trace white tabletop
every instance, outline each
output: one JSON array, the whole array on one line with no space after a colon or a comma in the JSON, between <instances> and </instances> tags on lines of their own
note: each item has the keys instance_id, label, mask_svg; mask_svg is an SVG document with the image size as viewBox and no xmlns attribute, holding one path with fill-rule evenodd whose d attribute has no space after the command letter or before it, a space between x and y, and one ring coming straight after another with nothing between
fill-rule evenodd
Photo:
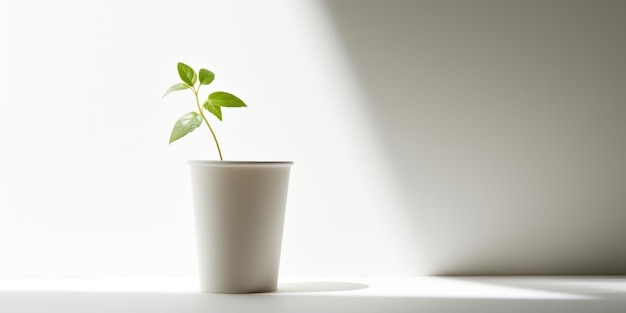
<instances>
[{"instance_id":1,"label":"white tabletop","mask_svg":"<svg viewBox=\"0 0 626 313\"><path fill-rule=\"evenodd\" d=\"M57 312L69 313L80 312L92 313L103 312L127 313L146 312L154 313L217 312L221 313L238 312L273 313L378 312L383 313L406 312L572 312L626 312L626 276L576 277L549 276L535 277L329 277L323 278L281 277L277 291L271 293L236 295L202 293L198 291L197 281L194 277L180 278L112 278L90 279L40 279L0 280L0 312L6 313Z\"/></svg>"}]
</instances>

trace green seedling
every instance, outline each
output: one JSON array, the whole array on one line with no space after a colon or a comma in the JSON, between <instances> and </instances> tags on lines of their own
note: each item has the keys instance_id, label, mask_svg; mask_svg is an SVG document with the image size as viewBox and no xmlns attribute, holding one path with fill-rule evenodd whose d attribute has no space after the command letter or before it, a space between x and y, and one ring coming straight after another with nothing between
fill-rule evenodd
<instances>
[{"instance_id":1,"label":"green seedling","mask_svg":"<svg viewBox=\"0 0 626 313\"><path fill-rule=\"evenodd\" d=\"M215 133L208 120L205 114L205 110L214 115L218 120L222 121L222 107L246 107L246 104L240 99L234 95L226 92L218 91L209 94L207 99L201 105L199 95L200 86L211 84L215 77L214 73L206 69L202 68L197 73L193 68L179 61L177 67L179 76L182 82L172 85L165 93L163 97L175 91L186 90L188 89L192 91L195 97L197 111L192 111L185 114L177 120L172 130L169 141L170 144L175 141L183 137L197 128L204 122L207 126L214 140L220 159L223 160L221 149Z\"/></svg>"}]
</instances>

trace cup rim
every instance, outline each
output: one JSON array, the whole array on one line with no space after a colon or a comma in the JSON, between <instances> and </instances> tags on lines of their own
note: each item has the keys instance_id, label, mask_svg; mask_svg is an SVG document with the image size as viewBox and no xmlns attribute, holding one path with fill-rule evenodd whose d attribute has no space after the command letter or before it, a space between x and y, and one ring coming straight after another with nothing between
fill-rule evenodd
<instances>
[{"instance_id":1,"label":"cup rim","mask_svg":"<svg viewBox=\"0 0 626 313\"><path fill-rule=\"evenodd\" d=\"M187 163L193 166L289 166L293 165L294 161L234 161L226 160L228 161L208 160L188 160Z\"/></svg>"}]
</instances>

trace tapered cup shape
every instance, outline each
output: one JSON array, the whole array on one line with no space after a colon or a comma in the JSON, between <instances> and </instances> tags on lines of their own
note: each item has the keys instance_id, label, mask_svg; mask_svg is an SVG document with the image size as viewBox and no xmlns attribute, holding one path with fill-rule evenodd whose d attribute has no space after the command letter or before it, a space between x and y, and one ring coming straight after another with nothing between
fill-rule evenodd
<instances>
[{"instance_id":1,"label":"tapered cup shape","mask_svg":"<svg viewBox=\"0 0 626 313\"><path fill-rule=\"evenodd\" d=\"M292 162L243 162L221 161L190 161L192 191L194 207L200 281L202 291L222 293L245 293L274 291L277 287L277 282L290 169Z\"/></svg>"}]
</instances>

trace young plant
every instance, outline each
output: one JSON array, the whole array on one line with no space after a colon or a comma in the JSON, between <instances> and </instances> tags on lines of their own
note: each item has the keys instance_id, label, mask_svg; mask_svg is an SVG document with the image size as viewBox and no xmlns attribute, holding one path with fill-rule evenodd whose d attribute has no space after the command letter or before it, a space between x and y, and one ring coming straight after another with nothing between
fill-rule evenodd
<instances>
[{"instance_id":1,"label":"young plant","mask_svg":"<svg viewBox=\"0 0 626 313\"><path fill-rule=\"evenodd\" d=\"M200 86L211 84L215 77L214 73L206 69L202 68L197 73L193 68L179 61L177 67L179 76L182 82L173 85L165 92L164 97L172 92L188 89L192 91L195 97L197 111L192 111L185 114L176 121L170 136L169 144L183 137L197 128L204 122L207 126L214 140L220 159L223 160L221 149L214 131L209 122L205 114L205 110L214 115L218 120L222 121L222 107L246 107L246 104L240 99L232 94L226 92L218 91L209 94L207 99L201 105L199 95Z\"/></svg>"}]
</instances>

